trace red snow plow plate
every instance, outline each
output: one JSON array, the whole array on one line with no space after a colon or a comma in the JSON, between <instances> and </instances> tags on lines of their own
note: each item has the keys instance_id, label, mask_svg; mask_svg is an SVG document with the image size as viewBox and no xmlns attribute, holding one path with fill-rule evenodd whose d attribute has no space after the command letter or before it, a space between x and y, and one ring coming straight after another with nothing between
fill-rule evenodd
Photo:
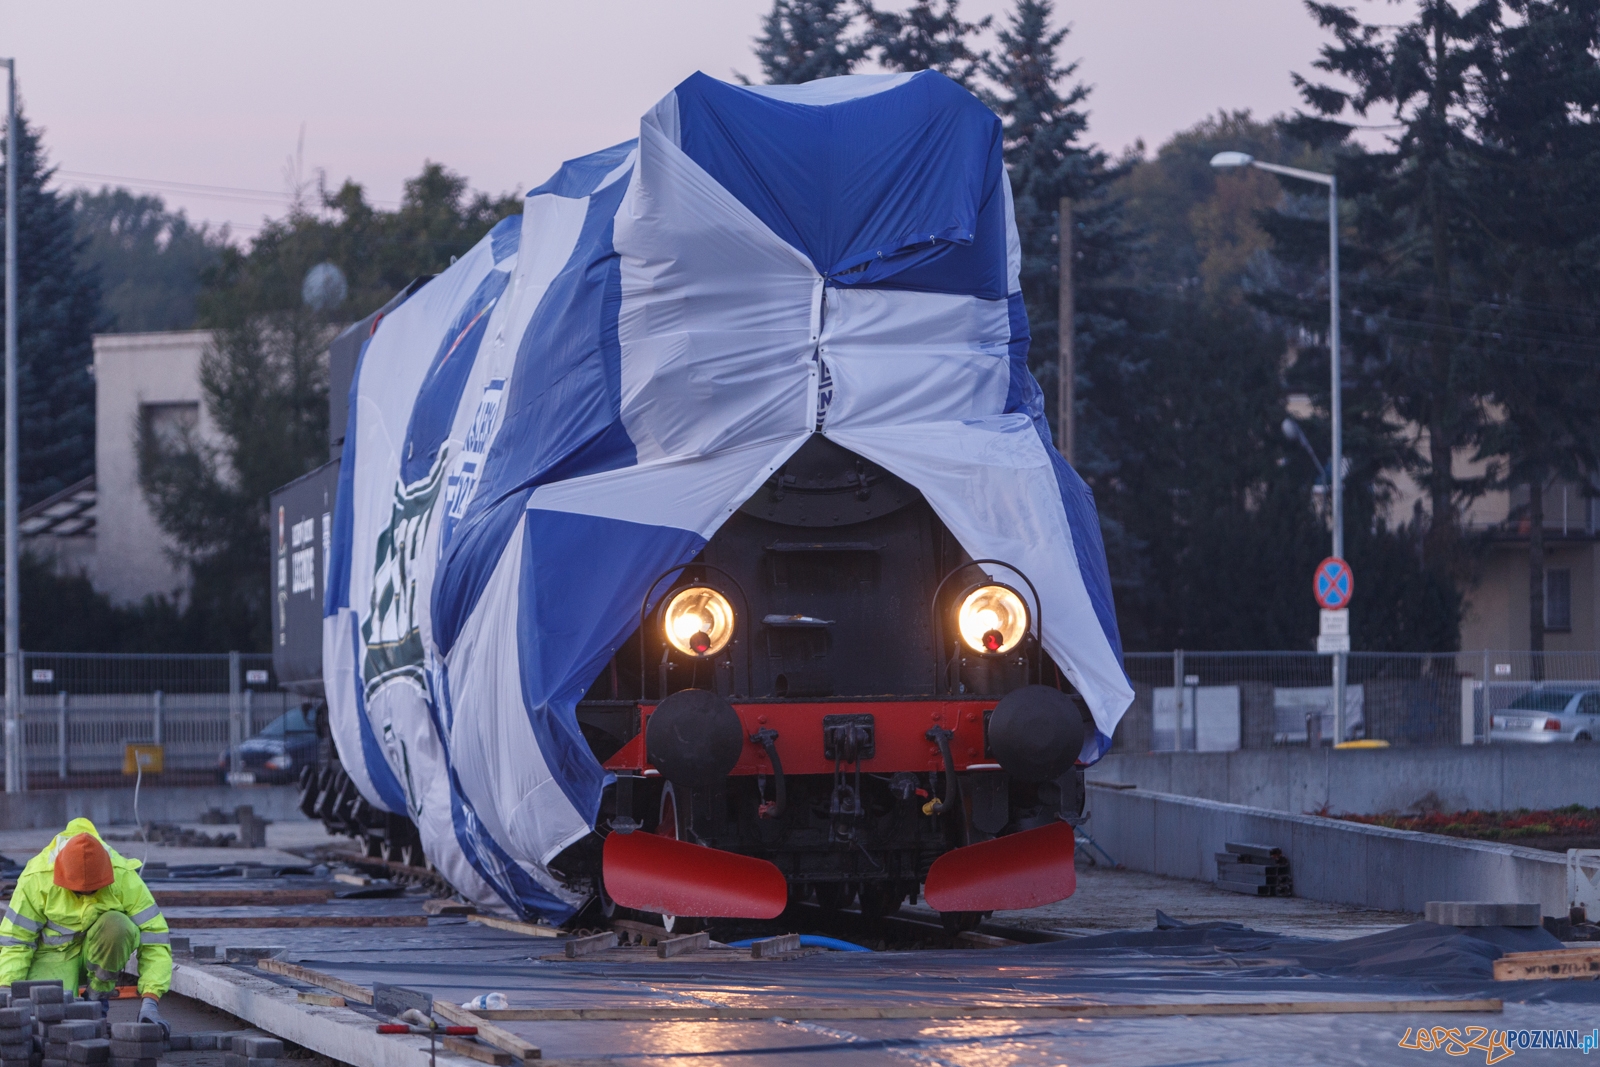
<instances>
[{"instance_id":1,"label":"red snow plow plate","mask_svg":"<svg viewBox=\"0 0 1600 1067\"><path fill-rule=\"evenodd\" d=\"M636 831L628 834L612 833L606 838L603 854L603 877L607 893L618 905L639 910L683 917L776 918L787 905L787 887L780 869L767 861L681 841L660 835Z\"/></svg>"},{"instance_id":2,"label":"red snow plow plate","mask_svg":"<svg viewBox=\"0 0 1600 1067\"><path fill-rule=\"evenodd\" d=\"M924 896L928 905L942 912L1012 910L1031 908L1065 899L1075 892L1074 829L1063 821L1057 823L959 848L940 856L933 864L925 881Z\"/></svg>"}]
</instances>

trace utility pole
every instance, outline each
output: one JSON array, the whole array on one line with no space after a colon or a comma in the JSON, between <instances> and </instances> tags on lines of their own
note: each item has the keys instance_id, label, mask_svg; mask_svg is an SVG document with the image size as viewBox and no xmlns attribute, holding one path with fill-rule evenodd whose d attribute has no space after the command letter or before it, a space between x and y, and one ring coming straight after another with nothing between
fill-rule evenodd
<instances>
[{"instance_id":1,"label":"utility pole","mask_svg":"<svg viewBox=\"0 0 1600 1067\"><path fill-rule=\"evenodd\" d=\"M1075 381L1073 264L1072 203L1070 198L1062 197L1058 203L1059 249L1058 367L1058 416L1059 450L1070 465L1074 460L1075 426Z\"/></svg>"},{"instance_id":2,"label":"utility pole","mask_svg":"<svg viewBox=\"0 0 1600 1067\"><path fill-rule=\"evenodd\" d=\"M5 792L20 792L23 787L21 704L20 619L18 577L18 454L17 349L18 339L16 176L18 163L15 59L4 59L8 74L8 109L5 136L5 214L4 453L4 505L5 749Z\"/></svg>"}]
</instances>

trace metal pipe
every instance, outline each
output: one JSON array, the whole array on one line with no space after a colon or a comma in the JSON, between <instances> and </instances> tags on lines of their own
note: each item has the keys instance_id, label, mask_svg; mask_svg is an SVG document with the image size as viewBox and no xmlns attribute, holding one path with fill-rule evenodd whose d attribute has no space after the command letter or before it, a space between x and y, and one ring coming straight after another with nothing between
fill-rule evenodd
<instances>
[{"instance_id":1,"label":"metal pipe","mask_svg":"<svg viewBox=\"0 0 1600 1067\"><path fill-rule=\"evenodd\" d=\"M4 478L5 546L4 575L6 792L11 793L24 790L22 758L20 620L18 562L18 484L17 263L16 174L18 164L15 59L4 59L8 75L8 106L6 132L5 193L5 327Z\"/></svg>"},{"instance_id":2,"label":"metal pipe","mask_svg":"<svg viewBox=\"0 0 1600 1067\"><path fill-rule=\"evenodd\" d=\"M1328 177L1330 321L1330 334L1332 458L1329 475L1333 528L1333 556L1344 560L1344 529L1342 427L1342 393L1339 270L1339 231L1336 174ZM1334 692L1335 714L1334 745L1346 740L1346 718L1345 697L1347 653L1334 653Z\"/></svg>"},{"instance_id":3,"label":"metal pipe","mask_svg":"<svg viewBox=\"0 0 1600 1067\"><path fill-rule=\"evenodd\" d=\"M57 710L57 743L58 777L63 783L68 777L67 709L69 697L67 691L61 689L58 693Z\"/></svg>"},{"instance_id":4,"label":"metal pipe","mask_svg":"<svg viewBox=\"0 0 1600 1067\"><path fill-rule=\"evenodd\" d=\"M152 743L160 746L163 742L163 691L158 689L152 693L153 706L152 711Z\"/></svg>"}]
</instances>

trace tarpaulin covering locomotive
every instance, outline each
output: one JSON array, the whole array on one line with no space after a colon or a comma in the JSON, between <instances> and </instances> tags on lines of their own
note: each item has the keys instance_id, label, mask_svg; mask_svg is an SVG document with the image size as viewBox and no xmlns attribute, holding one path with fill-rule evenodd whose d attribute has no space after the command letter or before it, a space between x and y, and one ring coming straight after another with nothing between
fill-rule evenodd
<instances>
[{"instance_id":1,"label":"tarpaulin covering locomotive","mask_svg":"<svg viewBox=\"0 0 1600 1067\"><path fill-rule=\"evenodd\" d=\"M643 116L638 139L569 162L448 270L363 324L349 401L324 584L322 676L340 764L367 803L415 823L428 859L467 896L556 922L593 900L668 915L769 915L795 894L885 911L922 890L939 910L966 915L1070 894L1075 769L1100 757L1130 699L1092 494L1050 444L1039 388L1029 372L1016 233L997 117L938 73L834 78L799 86L735 86L695 74Z\"/></svg>"}]
</instances>

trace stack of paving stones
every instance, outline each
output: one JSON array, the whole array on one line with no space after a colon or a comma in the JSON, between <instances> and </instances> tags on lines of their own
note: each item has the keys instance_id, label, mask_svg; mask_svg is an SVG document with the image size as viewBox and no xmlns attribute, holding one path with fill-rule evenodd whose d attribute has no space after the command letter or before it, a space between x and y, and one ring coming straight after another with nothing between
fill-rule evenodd
<instances>
[{"instance_id":1,"label":"stack of paving stones","mask_svg":"<svg viewBox=\"0 0 1600 1067\"><path fill-rule=\"evenodd\" d=\"M33 1026L34 1012L32 1001L25 999L14 999L10 994L4 998L8 1006L0 1008L0 1064L4 1067L25 1067L42 1062L42 1051L38 1059L34 1058Z\"/></svg>"},{"instance_id":2,"label":"stack of paving stones","mask_svg":"<svg viewBox=\"0 0 1600 1067\"><path fill-rule=\"evenodd\" d=\"M109 1067L156 1067L158 1061L166 1050L166 1040L161 1026L156 1023L112 1023L109 1045Z\"/></svg>"},{"instance_id":3,"label":"stack of paving stones","mask_svg":"<svg viewBox=\"0 0 1600 1067\"><path fill-rule=\"evenodd\" d=\"M251 1033L235 1033L230 1035L221 1035L227 1042L228 1053L224 1058L224 1067L276 1067L276 1061L284 1055L284 1044L277 1038Z\"/></svg>"}]
</instances>

